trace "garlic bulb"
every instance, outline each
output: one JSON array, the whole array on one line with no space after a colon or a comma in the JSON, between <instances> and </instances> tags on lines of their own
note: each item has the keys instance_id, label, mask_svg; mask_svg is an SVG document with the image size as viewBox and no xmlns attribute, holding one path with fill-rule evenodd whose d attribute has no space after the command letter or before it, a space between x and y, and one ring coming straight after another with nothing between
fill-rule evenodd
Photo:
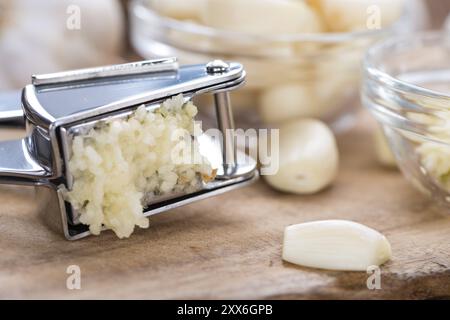
<instances>
[{"instance_id":1,"label":"garlic bulb","mask_svg":"<svg viewBox=\"0 0 450 320\"><path fill-rule=\"evenodd\" d=\"M267 123L278 123L295 118L304 117L319 117L323 110L318 109L317 98L314 94L314 88L310 85L293 83L275 87L263 91L260 98L259 109L262 120Z\"/></svg>"},{"instance_id":2,"label":"garlic bulb","mask_svg":"<svg viewBox=\"0 0 450 320\"><path fill-rule=\"evenodd\" d=\"M386 237L375 230L361 224L349 221L341 220L326 220L303 223L286 227L284 234L283 251L282 256L285 261L308 267L332 270L355 271L366 271L369 266L380 266L391 258L391 247Z\"/></svg>"},{"instance_id":3,"label":"garlic bulb","mask_svg":"<svg viewBox=\"0 0 450 320\"><path fill-rule=\"evenodd\" d=\"M329 128L319 120L311 119L302 119L285 124L280 127L278 170L276 174L263 176L270 186L281 191L302 194L316 193L332 183L336 176L338 167L339 157L336 142L333 134Z\"/></svg>"},{"instance_id":4,"label":"garlic bulb","mask_svg":"<svg viewBox=\"0 0 450 320\"><path fill-rule=\"evenodd\" d=\"M20 0L16 1L0 0L0 8L6 6L8 10L4 13L0 13L0 72L5 80L0 85L0 89L19 88L30 82L30 75L37 73L47 73L71 69L114 63L121 60L119 56L123 47L124 21L120 3L114 0L62 0L58 1L48 0L34 1Z\"/></svg>"}]
</instances>

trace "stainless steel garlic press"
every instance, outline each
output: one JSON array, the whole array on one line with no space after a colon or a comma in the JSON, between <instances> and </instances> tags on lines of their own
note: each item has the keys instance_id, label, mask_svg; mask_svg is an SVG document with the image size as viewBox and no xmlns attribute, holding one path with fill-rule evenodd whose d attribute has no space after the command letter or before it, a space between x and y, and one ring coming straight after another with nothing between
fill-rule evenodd
<instances>
[{"instance_id":1,"label":"stainless steel garlic press","mask_svg":"<svg viewBox=\"0 0 450 320\"><path fill-rule=\"evenodd\" d=\"M21 93L0 94L0 124L26 127L26 137L20 140L0 142L0 184L33 185L37 187L40 210L45 220L51 227L62 231L66 238L70 240L80 239L90 234L88 227L78 221L79 214L63 197L62 192L63 188L71 189L73 179L67 164L71 155L71 145L73 137L86 132L101 121L114 117L126 117L138 107L144 104L148 109L157 108L167 98L180 94L187 100L201 94L213 94L218 127L223 134L223 140L219 148L208 147L208 158L220 159L216 178L194 193L160 197L156 196L145 208L144 214L148 216L159 213L249 184L259 178L255 161L247 156L237 157L240 151L235 148L234 139L226 131L234 128L229 91L242 86L245 80L245 72L241 64L233 62L227 63L217 60L204 64L179 66L175 58L168 58L49 74L32 76L32 83L24 88ZM245 159L245 162L239 163L237 159ZM203 137L202 143L206 143L207 137Z\"/></svg>"}]
</instances>

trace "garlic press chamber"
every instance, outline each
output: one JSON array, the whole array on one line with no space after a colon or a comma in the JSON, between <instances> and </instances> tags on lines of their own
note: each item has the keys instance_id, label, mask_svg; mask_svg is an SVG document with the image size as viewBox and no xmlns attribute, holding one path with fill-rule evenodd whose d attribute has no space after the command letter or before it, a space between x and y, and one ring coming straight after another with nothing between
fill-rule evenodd
<instances>
[{"instance_id":1,"label":"garlic press chamber","mask_svg":"<svg viewBox=\"0 0 450 320\"><path fill-rule=\"evenodd\" d=\"M256 180L258 176L256 161L235 148L235 140L225 132L234 129L231 104L229 92L242 86L245 80L245 72L241 64L233 62L226 63L218 60L203 64L179 66L176 58L168 58L42 75L32 76L32 82L20 92L0 94L0 124L4 126L23 126L26 130L26 137L19 140L0 142L0 184L36 185L36 201L43 219L51 228L62 232L67 239L74 240L90 235L89 227L79 222L79 213L64 199L63 190L71 190L73 179L68 165L71 155L71 145L73 137L88 131L101 121L128 116L142 104L147 110L156 109L167 99L180 94L187 101L198 95L213 94L217 120L217 127L224 134L220 144L211 143L210 138L204 134L199 139L200 146L204 145L205 155L211 162L216 164L217 173L214 179L192 193L156 196L144 207L144 215L148 216L159 213L246 185Z\"/></svg>"}]
</instances>

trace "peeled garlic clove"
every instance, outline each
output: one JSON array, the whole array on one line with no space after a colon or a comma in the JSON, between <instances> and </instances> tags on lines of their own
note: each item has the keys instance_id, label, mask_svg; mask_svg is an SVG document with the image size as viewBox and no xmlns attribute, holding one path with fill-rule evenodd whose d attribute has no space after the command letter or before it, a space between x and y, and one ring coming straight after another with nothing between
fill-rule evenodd
<instances>
[{"instance_id":1,"label":"peeled garlic clove","mask_svg":"<svg viewBox=\"0 0 450 320\"><path fill-rule=\"evenodd\" d=\"M264 35L271 34L309 32L320 32L322 29L321 21L317 14L305 3L301 1L279 0L209 0L205 5L202 17L202 22L206 25L213 27L227 30L244 32Z\"/></svg>"},{"instance_id":2,"label":"peeled garlic clove","mask_svg":"<svg viewBox=\"0 0 450 320\"><path fill-rule=\"evenodd\" d=\"M256 107L259 93L257 90L251 90L243 88L244 89L238 90L236 91L231 93L231 98L233 105L233 110L234 110L236 106L236 110L249 109L253 109Z\"/></svg>"},{"instance_id":3,"label":"peeled garlic clove","mask_svg":"<svg viewBox=\"0 0 450 320\"><path fill-rule=\"evenodd\" d=\"M274 54L274 56L280 57L275 59L269 57L258 59L250 58L246 58L242 56L230 56L230 59L233 59L243 64L247 74L247 81L245 87L247 89L255 89L259 90L264 89L270 92L271 90L291 83L295 84L305 79L310 79L314 77L315 73L314 67L312 63L304 62L306 63L293 64L291 60L283 59L280 55ZM279 71L283 69L283 73Z\"/></svg>"},{"instance_id":4,"label":"peeled garlic clove","mask_svg":"<svg viewBox=\"0 0 450 320\"><path fill-rule=\"evenodd\" d=\"M396 167L397 165L395 157L391 150L387 140L381 128L378 127L375 131L374 134L374 143L375 151L378 161L383 165L389 167Z\"/></svg>"},{"instance_id":5,"label":"peeled garlic clove","mask_svg":"<svg viewBox=\"0 0 450 320\"><path fill-rule=\"evenodd\" d=\"M264 90L260 97L259 110L261 118L265 123L278 123L296 118L305 117L319 117L323 114L323 110L319 107L317 97L314 93L314 88L310 85L294 83L274 87L270 89Z\"/></svg>"},{"instance_id":6,"label":"peeled garlic clove","mask_svg":"<svg viewBox=\"0 0 450 320\"><path fill-rule=\"evenodd\" d=\"M319 109L324 109L324 115L327 116L341 108L348 108L354 105L354 101L357 95L360 81L360 65L366 49L371 43L366 39L359 39L346 43L338 43L330 45L324 48L321 53L323 58L315 64L315 76L314 80L316 96L318 101Z\"/></svg>"},{"instance_id":7,"label":"peeled garlic clove","mask_svg":"<svg viewBox=\"0 0 450 320\"><path fill-rule=\"evenodd\" d=\"M324 18L327 25L331 31L338 32L345 32L349 31L373 29L380 27L385 27L390 25L398 19L401 15L405 4L405 0L309 0L308 2L319 11Z\"/></svg>"},{"instance_id":8,"label":"peeled garlic clove","mask_svg":"<svg viewBox=\"0 0 450 320\"><path fill-rule=\"evenodd\" d=\"M351 108L354 103L354 99L357 94L357 90L359 81L357 74L353 74L351 70L347 70L347 73L341 71L323 78L323 80L315 82L315 87L316 107L319 113L318 117L322 119L329 119L346 109Z\"/></svg>"},{"instance_id":9,"label":"peeled garlic clove","mask_svg":"<svg viewBox=\"0 0 450 320\"><path fill-rule=\"evenodd\" d=\"M333 134L329 128L319 120L311 119L302 119L285 124L280 127L278 170L276 174L263 176L267 183L276 189L282 191L300 194L309 194L317 192L323 189L330 184L335 179L337 172L339 159L337 145Z\"/></svg>"},{"instance_id":10,"label":"peeled garlic clove","mask_svg":"<svg viewBox=\"0 0 450 320\"><path fill-rule=\"evenodd\" d=\"M332 270L355 271L367 271L368 266L380 266L391 258L391 247L386 237L375 230L361 224L349 221L341 220L326 220L299 224L286 227L284 235L283 251L282 256L283 260L299 265L308 267Z\"/></svg>"},{"instance_id":11,"label":"peeled garlic clove","mask_svg":"<svg viewBox=\"0 0 450 320\"><path fill-rule=\"evenodd\" d=\"M160 14L176 19L185 20L198 20L201 15L201 9L205 4L208 0L148 0L148 4Z\"/></svg>"}]
</instances>

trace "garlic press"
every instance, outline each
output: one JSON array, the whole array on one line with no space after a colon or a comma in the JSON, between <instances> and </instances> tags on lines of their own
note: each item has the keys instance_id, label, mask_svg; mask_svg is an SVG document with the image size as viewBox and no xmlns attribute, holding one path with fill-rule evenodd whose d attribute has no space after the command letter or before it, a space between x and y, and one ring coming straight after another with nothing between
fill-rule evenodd
<instances>
[{"instance_id":1,"label":"garlic press","mask_svg":"<svg viewBox=\"0 0 450 320\"><path fill-rule=\"evenodd\" d=\"M44 220L51 228L62 232L68 240L76 240L90 235L88 226L78 222L79 213L63 198L63 189L71 190L73 180L68 164L71 154L71 144L74 136L88 131L101 121L128 116L142 104L149 110L158 108L162 102L171 97L182 94L186 102L198 95L213 94L217 120L217 128L224 134L220 145L211 143L207 135L203 135L199 143L205 145L206 157L216 164L217 172L215 179L192 193L169 196L156 196L144 207L144 215L148 216L156 214L246 185L256 180L258 176L256 161L247 156L237 156L244 153L236 149L233 137L228 134L234 127L231 103L229 92L242 86L245 80L245 71L240 63L216 60L205 64L179 66L176 57L131 63L32 76L32 82L19 93L0 94L0 125L24 126L26 130L26 137L19 140L0 142L0 184L35 185L39 209Z\"/></svg>"}]
</instances>

